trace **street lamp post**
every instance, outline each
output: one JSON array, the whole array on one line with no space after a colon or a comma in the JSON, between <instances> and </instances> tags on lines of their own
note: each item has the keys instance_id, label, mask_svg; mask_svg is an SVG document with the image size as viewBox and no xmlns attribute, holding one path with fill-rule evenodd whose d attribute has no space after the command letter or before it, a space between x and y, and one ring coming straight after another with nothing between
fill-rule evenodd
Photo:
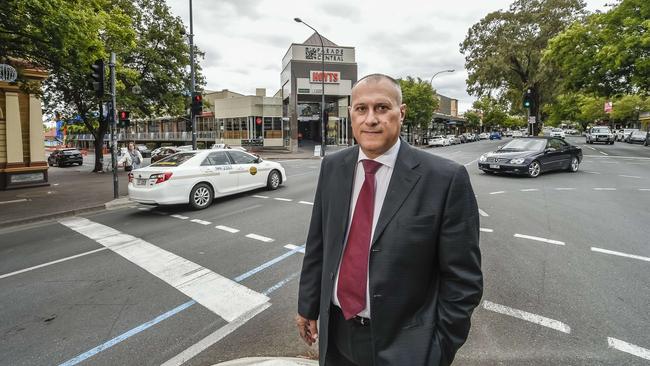
<instances>
[{"instance_id":1,"label":"street lamp post","mask_svg":"<svg viewBox=\"0 0 650 366\"><path fill-rule=\"evenodd\" d=\"M191 88L191 93L193 99L195 90L195 72L194 57L193 34L193 27L192 4L192 0L189 0L189 9L190 31L189 38L190 52L190 56ZM190 109L190 113L192 129L192 146L193 150L197 150L197 144L196 117L192 107Z\"/></svg>"},{"instance_id":2,"label":"street lamp post","mask_svg":"<svg viewBox=\"0 0 650 366\"><path fill-rule=\"evenodd\" d=\"M430 84L433 90L433 86L432 83L434 78L438 75L442 73L451 73L455 72L455 69L447 69L449 70L444 70L434 73L430 80ZM446 131L446 128L445 129Z\"/></svg>"},{"instance_id":3,"label":"street lamp post","mask_svg":"<svg viewBox=\"0 0 650 366\"><path fill-rule=\"evenodd\" d=\"M326 141L326 134L325 107L325 100L324 85L325 73L324 56L325 56L323 39L319 32L314 28L299 18L294 18L294 21L301 23L305 25L314 31L318 36L320 40L321 46L321 64L322 68L321 81L321 117L320 115L321 123L321 145L320 158L324 157L325 153Z\"/></svg>"}]
</instances>

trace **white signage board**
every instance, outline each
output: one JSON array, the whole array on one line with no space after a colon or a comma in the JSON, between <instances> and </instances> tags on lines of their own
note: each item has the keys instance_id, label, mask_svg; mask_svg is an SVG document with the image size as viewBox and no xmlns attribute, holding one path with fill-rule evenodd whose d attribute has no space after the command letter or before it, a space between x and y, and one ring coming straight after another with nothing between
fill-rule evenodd
<instances>
[{"instance_id":1,"label":"white signage board","mask_svg":"<svg viewBox=\"0 0 650 366\"><path fill-rule=\"evenodd\" d=\"M528 119L528 123L531 124L537 123L536 122L536 117L534 116L530 116Z\"/></svg>"},{"instance_id":2,"label":"white signage board","mask_svg":"<svg viewBox=\"0 0 650 366\"><path fill-rule=\"evenodd\" d=\"M319 157L321 152L321 146L319 145L315 145L314 148L314 156Z\"/></svg>"}]
</instances>

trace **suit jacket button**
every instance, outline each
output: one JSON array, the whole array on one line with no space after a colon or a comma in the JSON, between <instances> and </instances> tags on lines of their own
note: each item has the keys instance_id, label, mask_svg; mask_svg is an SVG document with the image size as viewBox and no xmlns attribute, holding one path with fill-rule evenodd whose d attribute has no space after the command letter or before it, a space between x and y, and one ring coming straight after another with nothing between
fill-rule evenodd
<instances>
[{"instance_id":1,"label":"suit jacket button","mask_svg":"<svg viewBox=\"0 0 650 366\"><path fill-rule=\"evenodd\" d=\"M378 248L372 248L371 251L374 252L379 252L382 250Z\"/></svg>"},{"instance_id":2,"label":"suit jacket button","mask_svg":"<svg viewBox=\"0 0 650 366\"><path fill-rule=\"evenodd\" d=\"M383 296L380 294L373 294L373 298L380 298Z\"/></svg>"},{"instance_id":3,"label":"suit jacket button","mask_svg":"<svg viewBox=\"0 0 650 366\"><path fill-rule=\"evenodd\" d=\"M331 272L330 275L330 279L334 279L334 272Z\"/></svg>"}]
</instances>

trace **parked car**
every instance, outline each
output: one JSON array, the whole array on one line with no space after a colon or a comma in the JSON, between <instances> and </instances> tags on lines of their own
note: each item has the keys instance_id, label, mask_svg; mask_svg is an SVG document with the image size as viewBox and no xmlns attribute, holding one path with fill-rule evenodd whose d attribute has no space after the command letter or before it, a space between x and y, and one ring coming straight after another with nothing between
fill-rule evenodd
<instances>
[{"instance_id":1,"label":"parked car","mask_svg":"<svg viewBox=\"0 0 650 366\"><path fill-rule=\"evenodd\" d=\"M48 166L55 166L64 167L62 166L77 164L81 166L83 163L83 158L81 153L78 149L74 148L55 149L48 157Z\"/></svg>"},{"instance_id":2,"label":"parked car","mask_svg":"<svg viewBox=\"0 0 650 366\"><path fill-rule=\"evenodd\" d=\"M542 137L526 137L512 140L502 147L495 151L484 154L479 158L478 168L487 173L506 173L526 175L534 178L545 172L555 170L567 170L571 172L577 172L583 155L581 148L570 144L560 138Z\"/></svg>"},{"instance_id":3,"label":"parked car","mask_svg":"<svg viewBox=\"0 0 650 366\"><path fill-rule=\"evenodd\" d=\"M212 149L204 150L183 151L152 164L147 167L134 170L129 174L128 194L131 200L139 203L160 205L165 204L188 204L195 209L203 209L209 207L214 198L230 195L265 187L270 190L274 190L287 181L285 170L280 163L267 161L248 153L233 149Z\"/></svg>"},{"instance_id":4,"label":"parked car","mask_svg":"<svg viewBox=\"0 0 650 366\"><path fill-rule=\"evenodd\" d=\"M558 128L553 128L550 133L550 137L566 138L565 137L565 133L562 129Z\"/></svg>"},{"instance_id":5,"label":"parked car","mask_svg":"<svg viewBox=\"0 0 650 366\"><path fill-rule=\"evenodd\" d=\"M619 130L619 131L616 136L617 136L617 140L623 142L621 141L626 141L627 143L627 138L634 132L639 130L635 128L626 128L628 129Z\"/></svg>"},{"instance_id":6,"label":"parked car","mask_svg":"<svg viewBox=\"0 0 650 366\"><path fill-rule=\"evenodd\" d=\"M512 133L512 137L515 138L523 137L523 133L520 131L513 131Z\"/></svg>"},{"instance_id":7,"label":"parked car","mask_svg":"<svg viewBox=\"0 0 650 366\"><path fill-rule=\"evenodd\" d=\"M461 143L459 139L454 135L450 135L452 134L446 136L446 137L450 142L451 146L452 145L460 144Z\"/></svg>"},{"instance_id":8,"label":"parked car","mask_svg":"<svg viewBox=\"0 0 650 366\"><path fill-rule=\"evenodd\" d=\"M490 134L483 132L485 133L480 133L478 136L479 140L484 140L489 139L490 135Z\"/></svg>"},{"instance_id":9,"label":"parked car","mask_svg":"<svg viewBox=\"0 0 650 366\"><path fill-rule=\"evenodd\" d=\"M448 146L450 145L450 141L445 136L437 135L439 136L434 136L429 139L428 144L430 146Z\"/></svg>"},{"instance_id":10,"label":"parked car","mask_svg":"<svg viewBox=\"0 0 650 366\"><path fill-rule=\"evenodd\" d=\"M630 136L629 135L627 143L638 143L645 144L647 140L647 132L645 131L641 131L637 130L637 131L632 132Z\"/></svg>"},{"instance_id":11,"label":"parked car","mask_svg":"<svg viewBox=\"0 0 650 366\"><path fill-rule=\"evenodd\" d=\"M501 140L501 134L499 132L493 131L495 132L491 132L489 136L489 140Z\"/></svg>"},{"instance_id":12,"label":"parked car","mask_svg":"<svg viewBox=\"0 0 650 366\"><path fill-rule=\"evenodd\" d=\"M143 158L150 158L152 153L152 152L146 145L142 144L138 145L136 145L136 147L140 152Z\"/></svg>"},{"instance_id":13,"label":"parked car","mask_svg":"<svg viewBox=\"0 0 650 366\"><path fill-rule=\"evenodd\" d=\"M586 135L586 143L591 144L598 142L603 142L609 144L614 144L615 137L609 127L603 126L596 126L589 129Z\"/></svg>"},{"instance_id":14,"label":"parked car","mask_svg":"<svg viewBox=\"0 0 650 366\"><path fill-rule=\"evenodd\" d=\"M178 147L167 146L165 147L158 148L152 151L151 160L152 164L165 158L181 151Z\"/></svg>"}]
</instances>

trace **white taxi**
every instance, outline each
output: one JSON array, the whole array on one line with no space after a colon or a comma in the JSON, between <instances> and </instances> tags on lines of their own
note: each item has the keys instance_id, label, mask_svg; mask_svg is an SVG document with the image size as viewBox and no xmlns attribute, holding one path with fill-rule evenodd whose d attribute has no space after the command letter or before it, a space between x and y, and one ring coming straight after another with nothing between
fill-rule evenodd
<instances>
[{"instance_id":1,"label":"white taxi","mask_svg":"<svg viewBox=\"0 0 650 366\"><path fill-rule=\"evenodd\" d=\"M229 149L213 149L209 150L184 151L174 154L146 167L134 170L129 175L128 193L131 200L145 204L189 204L195 209L203 209L209 206L215 198L266 187L270 190L276 190L287 178L284 168L277 162L266 161L254 155L239 150Z\"/></svg>"}]
</instances>

